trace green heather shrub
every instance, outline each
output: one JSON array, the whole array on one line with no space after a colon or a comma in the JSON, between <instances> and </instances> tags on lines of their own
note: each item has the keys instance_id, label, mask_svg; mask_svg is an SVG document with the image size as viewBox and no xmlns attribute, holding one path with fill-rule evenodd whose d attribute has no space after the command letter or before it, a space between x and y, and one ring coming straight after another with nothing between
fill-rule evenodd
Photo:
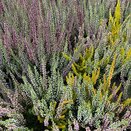
<instances>
[{"instance_id":1,"label":"green heather shrub","mask_svg":"<svg viewBox=\"0 0 131 131\"><path fill-rule=\"evenodd\" d=\"M26 131L105 131L130 130L131 120L131 43L130 21L131 17L130 13L131 3L127 0L11 0L0 0L0 130Z\"/></svg>"},{"instance_id":2,"label":"green heather shrub","mask_svg":"<svg viewBox=\"0 0 131 131\"><path fill-rule=\"evenodd\" d=\"M68 48L71 53L76 45L76 41L78 41L78 37L88 37L95 42L95 44L99 41L101 32L104 32L102 27L100 32L99 23L104 20L109 18L109 8L110 10L110 15L114 11L114 7L117 1L104 0L102 1L100 0L93 2L90 0L86 1L86 0L75 1L71 0L65 0L61 1L61 0L54 1L38 0L34 1L28 0L15 0L11 2L7 0L2 0L1 5L0 24L1 30L0 32L2 41L8 52L8 56L10 53L10 48L15 48L15 53L20 54L19 48L28 55L28 59L34 62L37 66L39 61L37 61L39 53L41 54L40 49L45 52L47 56L57 51L59 52L63 50L66 40L68 43ZM130 2L127 0L125 0L121 10L121 21L125 20L129 14ZM90 41L87 41L88 44L91 44ZM123 14L125 14L124 16L123 18ZM111 25L111 21L110 23L109 25Z\"/></svg>"},{"instance_id":3,"label":"green heather shrub","mask_svg":"<svg viewBox=\"0 0 131 131\"><path fill-rule=\"evenodd\" d=\"M91 76L93 71L95 73L95 69L96 70L100 68L100 78L102 78L104 74L108 76L109 70L111 66L112 59L114 59L111 57L116 55L116 62L114 71L112 75L112 79L111 83L116 82L116 85L122 84L123 91L126 97L131 97L130 94L130 83L131 59L131 48L129 44L129 47L126 49L124 49L124 45L122 48L121 45L124 42L120 43L119 44L119 45L111 47L105 47L97 46L99 47L95 49L94 46L91 46L84 51L85 52L80 52L80 48L82 47L75 48L73 56L70 56L65 53L63 53L63 55L69 62L68 67L70 63L70 70L72 70L75 76L82 77L85 73ZM63 71L67 73L69 72L69 70L68 68L67 68ZM92 74L95 76L97 74ZM68 69L68 71L66 70ZM116 80L118 81L115 81Z\"/></svg>"},{"instance_id":4,"label":"green heather shrub","mask_svg":"<svg viewBox=\"0 0 131 131\"><path fill-rule=\"evenodd\" d=\"M95 130L106 130L104 129L113 130L118 130L116 129L122 130L126 129L130 123L130 113L129 107L131 103L131 98L125 99L123 98L123 94L121 90L121 83L118 87L114 82L112 85L111 81L113 77L113 74L115 71L116 62L117 58L116 54L111 61L111 63L108 74L104 73L102 76L101 71L101 67L93 69L91 72L91 75L85 72L83 75L75 75L75 72L71 73L71 72L67 75L66 79L67 85L65 85L62 77L58 69L58 64L59 59L58 54L55 54L52 59L51 64L52 65L51 70L51 74L46 78L40 75L36 68L32 69L29 65L27 74L22 76L24 83L18 85L19 87L25 95L28 101L30 101L29 106L27 111L36 117L36 121L39 121L38 125L43 124L45 126L37 129L41 129L40 130L44 129L53 130L82 130L86 129ZM45 68L43 68L43 75L45 72ZM15 85L17 85L17 81L14 81Z\"/></svg>"},{"instance_id":5,"label":"green heather shrub","mask_svg":"<svg viewBox=\"0 0 131 131\"><path fill-rule=\"evenodd\" d=\"M25 125L25 121L24 117L22 113L24 112L24 107L20 104L19 93L17 89L14 90L16 91L11 91L13 90L9 89L9 86L5 85L4 79L3 81L1 77L0 82L0 130L16 130L21 129L26 130ZM1 74L0 72L0 75L2 78Z\"/></svg>"},{"instance_id":6,"label":"green heather shrub","mask_svg":"<svg viewBox=\"0 0 131 131\"><path fill-rule=\"evenodd\" d=\"M120 18L116 18L116 15L111 16L111 13L115 10L114 4L115 6L116 1L109 1L105 0L101 1L95 1L94 3L91 1L70 1L67 0L62 2L61 0L53 1L48 1L44 0L40 1L38 0L34 1L28 0L15 0L11 2L5 0L1 2L1 7L0 28L1 26L0 34L0 38L2 41L1 49L6 48L3 55L6 61L2 63L8 73L9 68L14 71L17 76L21 78L21 72L27 72L27 66L31 64L36 65L39 69L41 64L41 59L45 53L47 61L47 64L50 60L50 56L55 52L60 52L64 51L65 43L67 43L67 52L72 54L74 52L73 49L77 47L77 44L89 46L93 44L96 46L106 44L108 43L106 36L110 38L112 33L111 29L112 21L108 22L108 17L112 18L114 21L118 20L118 22L114 22L115 26L121 20L122 25L121 26L122 34L120 34L120 39L122 35L125 40L129 40L129 17L129 10L130 4L128 1L124 1L120 11L120 4L117 4L116 12L115 14L121 14ZM128 38L124 37L127 36L128 34ZM109 14L109 9L111 10ZM112 37L117 37L116 35Z\"/></svg>"},{"instance_id":7,"label":"green heather shrub","mask_svg":"<svg viewBox=\"0 0 131 131\"><path fill-rule=\"evenodd\" d=\"M91 128L102 129L103 120L106 115L110 116L107 121L110 122L106 125L105 129L110 129L111 131L114 127L114 130L119 129L119 125L121 127L123 124L126 119L124 118L120 120L116 121L115 118L120 118L122 112L125 112L125 108L128 110L127 106L131 107L131 98L127 98L127 99L123 97L124 95L123 90L126 90L123 84L124 89L120 88L122 87L121 81L115 82L113 82L113 78L117 73L118 72L116 67L117 65L117 59L118 57L115 51L114 56L112 59L110 57L106 57L106 59L97 59L97 61L96 62L93 54L93 50L96 51L93 47L88 48L90 49L87 48L82 57L82 54L77 52L78 55L79 53L79 58L77 62L72 63L72 72L69 72L68 76L66 78L67 84L72 88L78 91L74 92L75 98L79 100L78 114L79 114L80 120L82 119L81 123L87 125L91 126ZM70 57L64 54L65 58L67 59L71 59ZM130 63L130 59L128 62L129 68L127 69L131 68ZM127 121L128 125L129 123L128 124L130 117ZM130 85L129 83L128 88L129 90ZM128 53L127 52L126 59L128 55ZM119 65L119 69L120 67L122 65ZM78 85L77 84L77 80L78 82L79 80ZM123 73L123 69L121 69L122 71ZM131 57L128 58L131 59ZM89 116L86 115L89 114ZM117 84L118 86L115 85ZM111 113L113 112L114 114ZM117 114L118 116L115 115ZM118 125L116 124L119 123Z\"/></svg>"},{"instance_id":8,"label":"green heather shrub","mask_svg":"<svg viewBox=\"0 0 131 131\"><path fill-rule=\"evenodd\" d=\"M123 38L125 42L127 38L126 36L126 32L122 29L124 25L125 26L126 23L130 17L130 15L127 17L126 18L123 22L122 24L121 19L122 19L121 15L122 17L120 6L120 0L118 0L117 4L115 8L114 16L113 18L111 10L110 8L109 17L109 21L108 25L110 32L109 31L109 36L108 40L109 38L109 43L113 45L115 44L117 39L120 39L120 37L124 37Z\"/></svg>"},{"instance_id":9,"label":"green heather shrub","mask_svg":"<svg viewBox=\"0 0 131 131\"><path fill-rule=\"evenodd\" d=\"M112 82L115 80L115 81L118 86L121 82L124 94L126 94L125 97L131 97L129 92L130 88L130 83L131 59L131 47L129 38L130 38L129 26L130 20L130 16L127 17L125 21L121 24L120 21L120 13L121 15L120 8L120 1L118 0L118 2L115 9L115 16L118 16L113 19L112 15L109 17L109 23L107 27L104 27L108 29L111 25L110 19L111 16L112 17L112 27L113 29L109 30L109 33L105 31L105 35L102 37L104 41L100 40L97 46L93 43L95 42L93 40L92 43L89 48L85 45L79 44L79 42L83 41L85 40L78 41L78 45L74 50L74 53L72 54L63 52L63 55L68 62L69 60L69 62L68 66L64 69L64 73L62 74L67 74L72 68L72 70L76 76L83 76L85 72L86 73L90 75L91 75L93 70L95 70L99 68L101 68L100 77L103 77L104 73L107 75L114 55L117 55L116 62L115 70L114 70ZM112 34L114 29L115 32L116 31L118 30L116 28L119 28L120 31L116 32L118 33ZM110 41L109 42L109 38L108 34L109 34L111 33L110 37ZM124 26L125 28L122 27Z\"/></svg>"}]
</instances>

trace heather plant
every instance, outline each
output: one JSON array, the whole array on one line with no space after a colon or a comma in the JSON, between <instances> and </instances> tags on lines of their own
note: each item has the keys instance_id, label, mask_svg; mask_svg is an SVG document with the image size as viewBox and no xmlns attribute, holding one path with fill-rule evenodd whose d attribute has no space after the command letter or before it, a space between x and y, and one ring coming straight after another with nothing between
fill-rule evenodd
<instances>
[{"instance_id":1,"label":"heather plant","mask_svg":"<svg viewBox=\"0 0 131 131\"><path fill-rule=\"evenodd\" d=\"M37 50L42 43L44 47L45 52L49 55L55 51L63 51L65 40L69 41L68 42L68 48L71 52L75 46L75 42L78 38L78 36L86 37L87 36L94 40L98 32L99 22L103 19L108 18L108 14L109 8L114 7L115 3L114 1L97 1L93 2L89 1L62 1L58 0L58 1L44 1L35 0L37 1L17 0L10 2L5 0L1 2L2 9L1 18L1 27L3 31L1 34L3 41L4 45L9 52L10 48L18 48L23 43L25 53L26 51L30 60L37 61ZM121 11L121 15L124 11L126 13L125 18L129 13L129 2L127 1L125 5L126 7ZM84 25L83 27L82 29L82 25Z\"/></svg>"},{"instance_id":2,"label":"heather plant","mask_svg":"<svg viewBox=\"0 0 131 131\"><path fill-rule=\"evenodd\" d=\"M77 91L77 93L75 93L75 97L79 102L77 110L78 108L78 114L77 119L78 117L78 122L81 121L82 125L85 123L85 125L84 126L89 125L89 127L87 128L93 129L91 128L102 129L103 127L103 130L108 129L112 130L119 129L122 125L126 125L126 120L123 116L123 120L113 121L111 120L116 120L112 117L114 116L116 117L115 113L119 116L123 112L125 107L128 109L127 106L131 106L131 99L129 98L125 100L122 99L123 93L121 90L121 86L120 82L118 87L117 88L116 83L112 83L112 80L115 69L116 58L116 54L111 63L110 69L108 74L104 73L102 76L102 68L100 67L88 70L92 67L85 66L85 68L79 67L78 69L78 65L76 65L77 69L72 65L72 69L73 73L69 72L68 76L66 78L67 83L69 86ZM100 120L104 120L105 115L108 120L105 120L105 124ZM91 72L91 73L84 71L83 75L82 72L83 69ZM128 125L130 120L130 116L127 120ZM108 114L109 112L110 119L109 117L107 118ZM112 111L114 114L110 115ZM117 108L118 104L120 107ZM79 81L77 86L77 81ZM86 55L89 56L90 58L90 55ZM120 129L123 130L121 127ZM102 117L103 117L103 118L99 118Z\"/></svg>"},{"instance_id":3,"label":"heather plant","mask_svg":"<svg viewBox=\"0 0 131 131\"><path fill-rule=\"evenodd\" d=\"M125 129L127 125L128 127L130 123L128 123L130 120L130 114L127 119L126 119L124 115L123 116L122 115L120 120L114 118L120 115L119 117L124 110L124 105L120 101L122 93L119 95L117 99L115 98L116 99L112 98L117 96L115 95L120 88L120 86L118 87L114 86L109 88L111 89L105 88L107 89L101 89L104 87L104 83L99 85L97 84L97 88L99 86L99 89L95 89L93 86L93 82L95 81L91 81L91 78L85 76L83 79L83 83L79 82L79 86L71 86L72 83L69 83L70 87L71 88L75 88L76 92L77 91L75 94L76 101L80 104L77 104L78 106L76 110L77 112L77 120L79 124L80 128L81 126L85 129L87 128L91 130L96 130L94 129L101 130L124 130L124 127ZM67 78L67 82L70 82L68 80ZM128 114L130 111L128 112L127 110ZM72 78L73 80L73 75ZM108 90L107 92L105 91Z\"/></svg>"},{"instance_id":4,"label":"heather plant","mask_svg":"<svg viewBox=\"0 0 131 131\"><path fill-rule=\"evenodd\" d=\"M124 28L122 27L125 26L125 22L127 22L127 21L130 17L129 15L125 20L124 22L123 20L123 24L121 21L122 17L120 16L122 16L121 12L122 14L120 7L121 9L120 4L120 0L118 0L117 3L116 7L115 8L114 16L113 18L111 10L110 8L109 16L109 20L108 24L110 32L109 33L109 43L113 45L117 42L114 42L118 39L121 39L118 37L124 37L124 40L126 40L126 32L125 32L120 28Z\"/></svg>"},{"instance_id":5,"label":"heather plant","mask_svg":"<svg viewBox=\"0 0 131 131\"><path fill-rule=\"evenodd\" d=\"M35 64L40 69L40 60L44 52L46 56L48 62L50 57L54 52L59 52L63 51L66 42L69 53L73 53L73 49L77 46L76 42L77 43L89 45L92 43L96 45L100 43L103 44L105 41L105 36L107 37L106 25L108 16L109 7L114 7L116 1L110 2L105 0L103 1L97 1L93 2L89 1L60 1L61 0L55 1L42 1L36 0L38 1L16 0L11 2L5 1L0 2L2 7L1 14L1 37L4 47L2 45L2 49L5 47L6 49L8 61L10 59L15 59L12 61L16 61L16 55L17 57L17 64L25 66L21 70L27 69L27 65L31 63ZM129 8L130 3L127 1L124 8L121 9L121 15L126 12L125 18L120 19L125 19L129 13ZM122 25L125 27L125 24ZM6 64L7 66L7 61Z\"/></svg>"},{"instance_id":6,"label":"heather plant","mask_svg":"<svg viewBox=\"0 0 131 131\"><path fill-rule=\"evenodd\" d=\"M42 124L43 126L40 130L44 129L53 130L82 130L86 129L95 130L106 130L104 129L113 130L117 130L115 129L124 130L129 126L130 122L130 108L127 108L130 106L131 102L130 98L124 100L122 96L123 96L121 89L121 83L117 87L115 83L111 84L111 81L113 77L113 73L115 72L116 61L117 55L115 55L111 61L111 66L110 66L108 74L104 73L103 76L101 72L101 67L95 69L91 71L91 75L85 72L83 75L76 75L70 72L66 78L67 85L65 85L62 77L58 69L58 64L59 59L58 54L55 54L52 59L51 64L51 73L49 77L44 77L47 75L40 75L35 66L33 70L29 65L28 67L28 71L26 75L22 76L24 83L19 85L23 92L26 96L27 100L30 101L29 106L27 111L36 117L35 121L39 121L38 125ZM43 74L45 74L45 67L43 67Z\"/></svg>"},{"instance_id":7,"label":"heather plant","mask_svg":"<svg viewBox=\"0 0 131 131\"><path fill-rule=\"evenodd\" d=\"M70 66L70 68L66 68L64 71L64 73L68 74L69 71L72 70L74 74L75 75L80 77L84 75L86 73L90 75L91 75L93 71L94 71L95 75L94 73L93 76L97 76L97 72L96 74L94 70L95 70L99 68L101 68L100 77L101 77L105 74L103 73L107 74L109 73L109 69L111 66L112 56L118 55L117 56L116 65L114 71L112 75L112 82L115 81L118 86L121 82L122 83L122 87L125 94L129 94L124 96L129 97L130 97L130 93L126 93L130 90L130 72L131 68L130 63L131 57L129 51L130 53L130 46L126 49L122 48L125 46L122 47L117 45L116 49L115 47L106 49L106 47L100 48L102 47L99 47L95 49L94 46L91 46L84 51L85 52L80 52L80 47L76 48L74 51L74 52L73 56L70 56L64 53L63 54L63 55L69 62L68 66L66 67ZM120 52L120 54L117 53ZM114 80L118 79L117 80L117 81ZM126 50L128 51L125 51Z\"/></svg>"},{"instance_id":8,"label":"heather plant","mask_svg":"<svg viewBox=\"0 0 131 131\"><path fill-rule=\"evenodd\" d=\"M72 100L70 100L71 94L70 90L66 88L66 87L64 84L63 79L58 69L59 59L58 54L54 54L51 63L51 74L48 76L46 76L45 66L43 62L42 66L42 76L41 76L35 66L33 70L32 70L30 66L28 66L28 71L26 75L23 75L23 84L19 85L24 93L27 97L29 99L30 103L31 104L29 109L31 113L32 114L37 117L36 122L38 119L39 123L38 124L42 123L42 126L44 123L44 129L50 129L54 130L59 129L66 129L68 124L68 120L66 120L66 118L68 119L68 117L64 115L71 108L70 105L72 102ZM67 93L69 93L70 91L70 94Z\"/></svg>"},{"instance_id":9,"label":"heather plant","mask_svg":"<svg viewBox=\"0 0 131 131\"><path fill-rule=\"evenodd\" d=\"M11 1L5 0L1 0L0 3L0 130L51 130L56 131L91 130L123 130L130 129L131 119L131 69L130 18L130 2L127 0L84 0L53 0L49 1L45 0L15 0Z\"/></svg>"},{"instance_id":10,"label":"heather plant","mask_svg":"<svg viewBox=\"0 0 131 131\"><path fill-rule=\"evenodd\" d=\"M100 44L96 49L95 49L93 45L88 48L83 52L81 52L80 48L81 48L80 46L75 49L74 52L73 56L70 55L70 56L64 53L63 52L63 56L69 61L72 61L71 66L72 69L76 76L81 75L83 75L85 71L86 72L89 74L91 74L91 71L94 69L98 68L100 66L106 73L107 71L108 73L111 62L112 56L115 56L113 55L118 54L116 63L116 67L115 72L113 76L114 78L117 75L122 74L124 65L125 65L129 68L126 69L130 72L130 58L131 60L130 51L130 45L127 41L126 43L126 47L125 44L122 42L120 42L119 45L111 47L109 45L108 49L104 44L102 49ZM119 51L119 55L118 53Z\"/></svg>"},{"instance_id":11,"label":"heather plant","mask_svg":"<svg viewBox=\"0 0 131 131\"><path fill-rule=\"evenodd\" d=\"M117 16L117 18L115 17L114 19L112 18L113 29L114 31L118 31L117 30L116 28L120 28L121 26L121 33L116 32L116 34L114 34L110 35L110 39L111 37L113 43L111 44L110 42L112 41L108 41L109 36L107 35L111 33L107 31L104 31L107 28L105 27L103 34L101 37L103 40L100 40L98 37L98 43L97 47L89 38L87 41L92 43L88 49L88 45L85 44L83 47L81 43L80 45L80 42L84 42L84 38L81 39L83 40L78 41L78 46L74 49L74 53L72 54L67 55L67 54L63 52L63 55L69 63L68 65L63 72L63 75L66 74L72 69L72 70L76 76L83 76L83 75L85 72L90 75L93 70L98 68L100 67L102 68L101 75L105 73L108 74L111 63L112 57L113 56L116 54L117 54L117 59L116 64L115 71L113 74L113 81L117 79L117 81L115 81L119 84L121 81L125 94L130 90L130 68L131 70L130 62L131 58L130 51L131 53L130 40L129 41L130 35L129 26L130 20L130 16L127 17L123 24L120 25L120 17L121 13L120 8L120 1L118 1L115 10L115 16ZM110 24L110 19L111 19L109 15L109 22L108 27ZM128 92L128 95L124 95L127 97L127 96L130 97ZM104 22L103 20L102 24ZM99 27L100 29L102 28L100 27ZM122 27L124 26L125 28ZM127 67L126 69L124 68ZM117 14L118 12L118 16Z\"/></svg>"},{"instance_id":12,"label":"heather plant","mask_svg":"<svg viewBox=\"0 0 131 131\"><path fill-rule=\"evenodd\" d=\"M6 86L6 83L4 79L1 77L3 77L2 75L2 71L0 74L1 78L0 79L0 130L16 130L20 129L27 130L25 127L25 121L24 117L22 113L24 112L24 108L23 107L20 103L19 97L19 93L17 89L14 90L16 91L11 90L7 84Z\"/></svg>"}]
</instances>

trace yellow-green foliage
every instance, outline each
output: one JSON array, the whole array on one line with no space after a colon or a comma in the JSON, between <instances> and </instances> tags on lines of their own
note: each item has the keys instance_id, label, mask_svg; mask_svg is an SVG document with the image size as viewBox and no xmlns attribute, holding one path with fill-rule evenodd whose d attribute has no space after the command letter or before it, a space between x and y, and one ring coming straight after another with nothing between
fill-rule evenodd
<instances>
[{"instance_id":1,"label":"yellow-green foliage","mask_svg":"<svg viewBox=\"0 0 131 131\"><path fill-rule=\"evenodd\" d=\"M124 111L127 108L124 108L131 105L131 99L129 98L125 100L122 99L123 93L121 90L121 85L120 83L117 87L115 83L112 84L111 82L113 77L113 73L114 73L117 55L114 55L108 74L102 74L101 71L102 70L99 66L97 69L92 70L92 72L93 73L89 74L85 72L83 73L85 74L76 76L75 72L71 73L71 71L66 78L66 81L69 86L73 91L74 87L78 89L75 89L80 91L76 94L78 100L80 101L80 105L78 107L78 112L77 116L78 120L82 118L82 116L84 120L82 122L83 125L92 122L93 126L97 128L101 127L100 126L101 118L102 120L104 116L110 116L110 124L113 124L113 121L114 117L119 117L120 113ZM78 80L81 75L82 78L79 83ZM125 120L125 123L128 123L128 120ZM73 101L77 100L75 99L77 98L73 98ZM118 129L119 125L118 126L117 124L116 129ZM75 87L74 85L75 83Z\"/></svg>"},{"instance_id":2,"label":"yellow-green foliage","mask_svg":"<svg viewBox=\"0 0 131 131\"><path fill-rule=\"evenodd\" d=\"M99 100L102 101L105 97L105 95L107 95L107 99L106 104L113 104L113 103L119 106L122 110L124 109L131 104L131 100L129 99L124 100L123 97L123 93L121 90L122 84L120 83L116 85L117 84L113 82L114 74L116 71L116 66L119 56L120 58L120 60L123 64L127 62L131 57L131 50L130 48L126 50L124 47L121 47L120 49L120 53L119 55L115 49L115 52L112 54L114 55L112 59L111 56L108 55L103 57L99 59L95 63L94 56L94 55L97 49L95 49L92 45L91 47L86 49L83 54L81 53L80 52L79 59L79 60L73 63L72 66L72 72L69 72L69 73L66 78L66 81L69 86L72 87L77 83L76 80L77 78L81 77L83 82L85 86L86 95L88 103L92 104L93 97L99 95ZM106 71L103 67L108 69L108 71ZM108 49L112 51L114 50L112 49ZM121 64L120 67L122 66Z\"/></svg>"},{"instance_id":3,"label":"yellow-green foliage","mask_svg":"<svg viewBox=\"0 0 131 131\"><path fill-rule=\"evenodd\" d=\"M126 99L123 103L124 108L125 107L129 105L130 107L131 105L131 98Z\"/></svg>"},{"instance_id":4,"label":"yellow-green foliage","mask_svg":"<svg viewBox=\"0 0 131 131\"><path fill-rule=\"evenodd\" d=\"M98 69L94 69L91 74L91 75L85 72L83 73L82 78L84 83L90 84L94 86L95 86L98 81L99 83L99 76L101 75L100 68L100 66ZM111 64L110 69L108 76L107 78L106 74L103 74L103 90L106 91L108 87L109 88L110 87L112 78L113 76L115 66L116 56L117 55L115 55ZM68 85L73 86L75 81L75 76L73 76L77 74L74 72L74 71L73 69L74 74L70 72L69 73L67 77L66 76L66 81ZM95 90L94 88L93 90Z\"/></svg>"},{"instance_id":5,"label":"yellow-green foliage","mask_svg":"<svg viewBox=\"0 0 131 131\"><path fill-rule=\"evenodd\" d=\"M113 59L113 63L112 61L111 67L109 72L108 81L108 85L110 88L111 80L113 76L115 65L116 57L116 53Z\"/></svg>"},{"instance_id":6,"label":"yellow-green foliage","mask_svg":"<svg viewBox=\"0 0 131 131\"><path fill-rule=\"evenodd\" d=\"M123 64L127 63L127 61L128 63L131 58L131 46L130 48L126 50L126 49L123 48L125 47L121 47L120 50L120 55L122 63Z\"/></svg>"},{"instance_id":7,"label":"yellow-green foliage","mask_svg":"<svg viewBox=\"0 0 131 131\"><path fill-rule=\"evenodd\" d=\"M111 84L111 80L112 80L115 67L115 66L117 55L114 55L110 68L108 75L105 74L104 73L102 78L100 78L101 72L100 66L98 69L94 69L91 74L91 75L86 73L85 71L83 75L82 76L82 82L84 83L87 96L89 98L88 101L91 105L92 101L92 97L94 97L99 94L101 102L103 98L104 100L105 95L107 95L107 104L113 103L117 104L123 109L127 106L131 104L131 99L129 98L122 102L122 100L121 99L123 94L120 89L121 89L121 85L120 83L117 87L115 83ZM74 74L70 72L69 73L67 77L66 76L66 81L69 86L72 87L74 86L75 78L76 73L74 71ZM79 74L78 77L80 76Z\"/></svg>"},{"instance_id":8,"label":"yellow-green foliage","mask_svg":"<svg viewBox=\"0 0 131 131\"><path fill-rule=\"evenodd\" d=\"M131 48L127 50L129 51L126 52L126 55L125 62L129 60L130 58L131 60Z\"/></svg>"},{"instance_id":9,"label":"yellow-green foliage","mask_svg":"<svg viewBox=\"0 0 131 131\"><path fill-rule=\"evenodd\" d=\"M67 78L66 76L67 85L68 83L69 86L73 86L75 81L75 77L74 76L70 71Z\"/></svg>"},{"instance_id":10,"label":"yellow-green foliage","mask_svg":"<svg viewBox=\"0 0 131 131\"><path fill-rule=\"evenodd\" d=\"M112 16L112 12L110 8L109 15L109 21L108 25L109 29L109 33L107 39L108 37L108 41L112 46L114 45L118 42L116 41L121 39L124 41L128 40L127 39L127 36L123 29L123 25L124 27L125 25L128 21L130 19L130 15L126 17L126 18L122 23L122 18L121 7L120 0L117 0L117 4L115 8L114 16Z\"/></svg>"},{"instance_id":11,"label":"yellow-green foliage","mask_svg":"<svg viewBox=\"0 0 131 131\"><path fill-rule=\"evenodd\" d=\"M76 57L78 57L78 61L73 61L72 66L71 64L72 69L76 76L82 75L87 71L85 70L90 71L90 68L87 69L87 66L89 63L92 64L90 63L94 61L91 60L94 54L94 48L95 47L91 46L85 50L83 54L78 51L78 49L77 47L74 51L74 55L75 54L79 55ZM64 53L63 52L63 57L64 55L65 59L69 61L73 59L68 55Z\"/></svg>"},{"instance_id":12,"label":"yellow-green foliage","mask_svg":"<svg viewBox=\"0 0 131 131\"><path fill-rule=\"evenodd\" d=\"M113 46L115 44L116 40L119 36L121 25L120 20L121 22L121 15L120 4L120 0L118 0L117 3L115 10L114 16L113 18L111 10L110 8L109 17L109 24L110 32L108 38L109 36L109 41Z\"/></svg>"}]
</instances>

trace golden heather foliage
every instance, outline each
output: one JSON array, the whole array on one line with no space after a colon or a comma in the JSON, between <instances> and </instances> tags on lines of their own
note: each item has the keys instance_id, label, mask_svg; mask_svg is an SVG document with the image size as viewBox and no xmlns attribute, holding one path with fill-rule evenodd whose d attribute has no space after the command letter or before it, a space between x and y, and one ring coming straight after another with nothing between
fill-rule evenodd
<instances>
[{"instance_id":1,"label":"golden heather foliage","mask_svg":"<svg viewBox=\"0 0 131 131\"><path fill-rule=\"evenodd\" d=\"M67 77L66 75L66 80L68 85L72 87L74 85L75 79L74 75L71 73L69 73Z\"/></svg>"},{"instance_id":2,"label":"golden heather foliage","mask_svg":"<svg viewBox=\"0 0 131 131\"><path fill-rule=\"evenodd\" d=\"M127 106L131 106L131 98L126 99L123 103L123 106L126 107Z\"/></svg>"},{"instance_id":3,"label":"golden heather foliage","mask_svg":"<svg viewBox=\"0 0 131 131\"><path fill-rule=\"evenodd\" d=\"M100 67L99 69L92 72L92 81L94 84L95 85L100 73Z\"/></svg>"},{"instance_id":4,"label":"golden heather foliage","mask_svg":"<svg viewBox=\"0 0 131 131\"><path fill-rule=\"evenodd\" d=\"M120 24L121 16L120 4L120 0L118 0L117 3L114 16L115 17L115 21L118 26Z\"/></svg>"},{"instance_id":5,"label":"golden heather foliage","mask_svg":"<svg viewBox=\"0 0 131 131\"><path fill-rule=\"evenodd\" d=\"M131 59L131 47L129 50L128 48L128 52L127 50L125 61L129 61L127 60Z\"/></svg>"},{"instance_id":6,"label":"golden heather foliage","mask_svg":"<svg viewBox=\"0 0 131 131\"><path fill-rule=\"evenodd\" d=\"M113 75L115 67L116 58L116 54L115 54L110 68L108 79L108 86L110 87L112 76L113 78Z\"/></svg>"},{"instance_id":7,"label":"golden heather foliage","mask_svg":"<svg viewBox=\"0 0 131 131\"><path fill-rule=\"evenodd\" d=\"M110 8L109 15L109 22L110 32L108 37L109 41L109 43L112 43L110 44L115 45L116 41L119 37L119 35L121 27L121 22L120 24L121 17L120 2L120 0L118 0L117 3L115 10L114 16L113 18L111 10Z\"/></svg>"}]
</instances>

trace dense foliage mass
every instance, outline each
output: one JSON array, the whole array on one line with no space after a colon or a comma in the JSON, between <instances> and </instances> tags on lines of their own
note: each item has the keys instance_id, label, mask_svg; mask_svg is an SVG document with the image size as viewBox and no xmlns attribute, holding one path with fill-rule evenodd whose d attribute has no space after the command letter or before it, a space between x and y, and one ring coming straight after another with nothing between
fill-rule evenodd
<instances>
[{"instance_id":1,"label":"dense foliage mass","mask_svg":"<svg viewBox=\"0 0 131 131\"><path fill-rule=\"evenodd\" d=\"M131 25L131 13L130 15L131 3L127 0L0 0L0 130L19 131L122 131L131 129L131 37L131 33L130 29Z\"/></svg>"}]
</instances>

